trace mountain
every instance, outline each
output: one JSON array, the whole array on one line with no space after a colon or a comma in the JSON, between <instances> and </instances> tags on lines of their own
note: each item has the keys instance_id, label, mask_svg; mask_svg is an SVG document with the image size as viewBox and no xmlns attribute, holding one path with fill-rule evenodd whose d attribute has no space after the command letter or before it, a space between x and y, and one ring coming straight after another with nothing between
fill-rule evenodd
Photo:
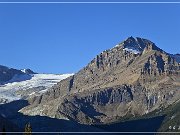
<instances>
[{"instance_id":1,"label":"mountain","mask_svg":"<svg viewBox=\"0 0 180 135\"><path fill-rule=\"evenodd\" d=\"M124 41L120 43L111 49L104 51L98 55L86 66L74 75L62 80L40 96L36 96L29 98L30 105L20 110L20 112L26 115L36 115L47 116L55 118L73 120L85 124L105 124L117 121L124 118L133 118L142 116L158 109L165 108L179 100L180 96L180 63L175 58L175 57L159 48L152 42L146 39L129 37Z\"/></svg>"},{"instance_id":2,"label":"mountain","mask_svg":"<svg viewBox=\"0 0 180 135\"><path fill-rule=\"evenodd\" d=\"M14 68L9 68L5 66L0 65L0 85L10 82L19 81L21 81L21 79L25 79L27 80L31 78L31 76L27 74L26 73L21 71L22 70L12 69Z\"/></svg>"},{"instance_id":3,"label":"mountain","mask_svg":"<svg viewBox=\"0 0 180 135\"><path fill-rule=\"evenodd\" d=\"M60 75L52 74L40 74L36 73L29 69L25 69L21 70L10 68L4 66L0 66L0 79L1 83L0 88L0 104L7 103L16 100L23 99L44 93L47 89L51 87L55 84L61 80L66 78L72 75L73 74L64 74Z\"/></svg>"},{"instance_id":4,"label":"mountain","mask_svg":"<svg viewBox=\"0 0 180 135\"><path fill-rule=\"evenodd\" d=\"M21 71L27 74L37 74L35 72L30 69L22 69Z\"/></svg>"}]
</instances>

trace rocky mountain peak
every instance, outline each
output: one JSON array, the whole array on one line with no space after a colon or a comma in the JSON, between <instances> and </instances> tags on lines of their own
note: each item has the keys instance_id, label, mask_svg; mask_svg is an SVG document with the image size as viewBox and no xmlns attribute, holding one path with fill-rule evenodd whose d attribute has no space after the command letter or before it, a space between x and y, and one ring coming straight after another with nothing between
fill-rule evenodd
<instances>
[{"instance_id":1,"label":"rocky mountain peak","mask_svg":"<svg viewBox=\"0 0 180 135\"><path fill-rule=\"evenodd\" d=\"M12 79L14 75L18 74L22 74L24 73L19 70L15 69L0 65L0 84L1 84Z\"/></svg>"},{"instance_id":2,"label":"rocky mountain peak","mask_svg":"<svg viewBox=\"0 0 180 135\"><path fill-rule=\"evenodd\" d=\"M124 50L135 53L136 54L153 50L162 51L161 49L157 47L154 43L147 39L142 38L138 37L135 38L131 36L132 37L128 37L124 42L123 40L123 46Z\"/></svg>"},{"instance_id":3,"label":"rocky mountain peak","mask_svg":"<svg viewBox=\"0 0 180 135\"><path fill-rule=\"evenodd\" d=\"M11 68L4 66L0 65L0 85L3 84L15 82L18 82L23 80L27 80L31 79L32 75L31 77L31 74L36 74L36 73L29 69L24 69L22 70Z\"/></svg>"},{"instance_id":4,"label":"rocky mountain peak","mask_svg":"<svg viewBox=\"0 0 180 135\"><path fill-rule=\"evenodd\" d=\"M23 73L30 74L37 74L35 72L30 69L23 69L21 70Z\"/></svg>"},{"instance_id":5,"label":"rocky mountain peak","mask_svg":"<svg viewBox=\"0 0 180 135\"><path fill-rule=\"evenodd\" d=\"M111 49L104 51L98 55L85 67L75 74L55 85L42 95L29 99L30 106L21 110L24 114L33 115L35 110L39 110L36 115L46 115L58 118L66 118L75 120L81 123L107 123L111 120L113 122L122 117L131 115L132 116L141 115L153 111L161 106L166 106L179 99L179 86L180 66L173 57L159 48L152 42L146 39L129 37L127 39Z\"/></svg>"}]
</instances>

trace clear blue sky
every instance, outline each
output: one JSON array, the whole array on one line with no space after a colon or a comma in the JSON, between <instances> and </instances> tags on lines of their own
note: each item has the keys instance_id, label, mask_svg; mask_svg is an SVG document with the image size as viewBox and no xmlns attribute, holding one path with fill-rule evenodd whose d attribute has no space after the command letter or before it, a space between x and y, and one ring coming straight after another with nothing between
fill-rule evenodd
<instances>
[{"instance_id":1,"label":"clear blue sky","mask_svg":"<svg viewBox=\"0 0 180 135\"><path fill-rule=\"evenodd\" d=\"M24 68L30 68L36 72L45 73L69 73L76 72L83 67L98 54L104 50L111 48L123 40L130 36L147 38L156 43L157 46L170 53L180 53L180 4L0 4L0 65L3 65L19 69Z\"/></svg>"}]
</instances>

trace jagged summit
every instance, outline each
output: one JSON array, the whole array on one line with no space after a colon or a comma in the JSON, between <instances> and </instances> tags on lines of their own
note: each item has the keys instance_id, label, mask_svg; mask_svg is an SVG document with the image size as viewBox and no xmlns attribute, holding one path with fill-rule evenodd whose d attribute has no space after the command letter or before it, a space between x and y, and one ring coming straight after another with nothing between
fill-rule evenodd
<instances>
[{"instance_id":1,"label":"jagged summit","mask_svg":"<svg viewBox=\"0 0 180 135\"><path fill-rule=\"evenodd\" d=\"M0 84L4 84L12 82L18 82L23 80L27 80L31 79L31 74L36 74L36 73L29 69L22 69L22 70L11 68L1 65L0 66Z\"/></svg>"},{"instance_id":2,"label":"jagged summit","mask_svg":"<svg viewBox=\"0 0 180 135\"><path fill-rule=\"evenodd\" d=\"M35 72L30 69L21 69L22 72L28 74L37 74Z\"/></svg>"},{"instance_id":3,"label":"jagged summit","mask_svg":"<svg viewBox=\"0 0 180 135\"><path fill-rule=\"evenodd\" d=\"M151 41L150 40L138 37L135 37L135 38L131 36L132 37L129 37L125 40L124 41L117 45L116 46L116 47L123 46L123 50L134 53L135 54L139 54L146 50L146 51L149 50L155 50L163 52L163 50L156 46L155 43L154 43Z\"/></svg>"},{"instance_id":4,"label":"jagged summit","mask_svg":"<svg viewBox=\"0 0 180 135\"><path fill-rule=\"evenodd\" d=\"M10 80L16 75L22 75L25 74L21 71L17 69L10 68L5 66L0 65L0 84L5 83L5 82Z\"/></svg>"}]
</instances>

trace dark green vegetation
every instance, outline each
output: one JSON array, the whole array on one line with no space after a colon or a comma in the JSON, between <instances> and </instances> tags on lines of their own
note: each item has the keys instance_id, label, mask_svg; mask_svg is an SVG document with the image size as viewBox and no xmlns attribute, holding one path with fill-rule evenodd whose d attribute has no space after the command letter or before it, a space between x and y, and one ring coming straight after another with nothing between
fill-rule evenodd
<instances>
[{"instance_id":1,"label":"dark green vegetation","mask_svg":"<svg viewBox=\"0 0 180 135\"><path fill-rule=\"evenodd\" d=\"M31 131L32 133L32 128L30 124L31 123L27 123L25 126L25 131L24 135L31 135L32 134Z\"/></svg>"},{"instance_id":2,"label":"dark green vegetation","mask_svg":"<svg viewBox=\"0 0 180 135\"><path fill-rule=\"evenodd\" d=\"M165 119L162 124L159 130L160 132L163 131L180 132L180 102L176 103L175 103L171 105L166 109L162 112L166 115ZM174 128L176 129L173 129Z\"/></svg>"},{"instance_id":3,"label":"dark green vegetation","mask_svg":"<svg viewBox=\"0 0 180 135\"><path fill-rule=\"evenodd\" d=\"M96 125L96 127L113 132L180 132L180 102L176 102L166 108L164 108L162 107L154 111L142 116L138 116L138 115L133 117L131 116L127 116L119 118L116 118L119 120L114 123L112 123L101 125Z\"/></svg>"},{"instance_id":4,"label":"dark green vegetation","mask_svg":"<svg viewBox=\"0 0 180 135\"><path fill-rule=\"evenodd\" d=\"M1 134L0 135L3 134L1 135L6 135L7 131L9 135L9 131L10 133L13 132L23 132L22 130L17 131L19 130L17 128L16 131L13 131L12 127L8 127L7 123L9 123L8 120L5 119L4 121L1 121L1 124L3 124L2 130L0 127L0 132ZM25 126L24 130L24 134L25 135L31 135L32 133L32 129L30 123L27 123ZM16 133L18 134L20 133Z\"/></svg>"},{"instance_id":5,"label":"dark green vegetation","mask_svg":"<svg viewBox=\"0 0 180 135\"><path fill-rule=\"evenodd\" d=\"M166 108L164 108L162 107L141 117L142 118L144 119L149 118L161 116L165 116L164 117L163 123L162 121L160 128L159 126L158 132L180 132L180 102L178 102L180 101L176 102L170 105ZM138 117L135 118L138 119Z\"/></svg>"}]
</instances>

